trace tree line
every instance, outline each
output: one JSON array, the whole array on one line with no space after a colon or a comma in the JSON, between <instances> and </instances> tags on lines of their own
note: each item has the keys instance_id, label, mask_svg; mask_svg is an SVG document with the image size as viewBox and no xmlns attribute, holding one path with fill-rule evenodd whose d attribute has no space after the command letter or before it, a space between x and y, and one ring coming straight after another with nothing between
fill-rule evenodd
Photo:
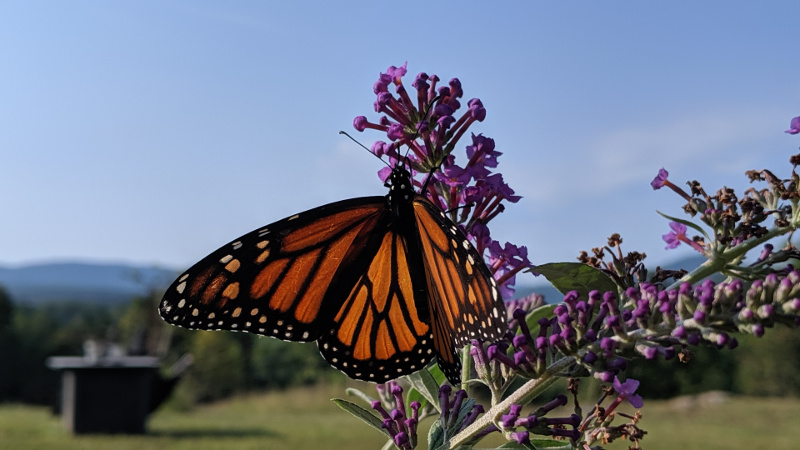
<instances>
[{"instance_id":1,"label":"tree line","mask_svg":"<svg viewBox=\"0 0 800 450\"><path fill-rule=\"evenodd\" d=\"M86 340L117 343L129 354L159 356L163 362L165 371L185 354L192 354L194 363L184 374L172 396L171 405L184 409L201 402L209 402L247 391L281 389L295 385L344 380L344 375L329 367L320 356L314 343L291 343L250 334L212 331L193 331L167 325L157 316L156 308L161 295L157 292L124 305L107 305L77 301L35 305L18 304L0 289L0 401L42 404L55 404L60 388L58 374L44 366L48 356L82 355ZM689 362L636 360L630 363L629 376L640 380L645 398L665 398L714 390L761 396L797 396L800 392L800 379L795 376L800 368L800 335L779 327L760 338L749 337L741 340L738 349L720 351L704 347L691 348L693 357Z\"/></svg>"}]
</instances>

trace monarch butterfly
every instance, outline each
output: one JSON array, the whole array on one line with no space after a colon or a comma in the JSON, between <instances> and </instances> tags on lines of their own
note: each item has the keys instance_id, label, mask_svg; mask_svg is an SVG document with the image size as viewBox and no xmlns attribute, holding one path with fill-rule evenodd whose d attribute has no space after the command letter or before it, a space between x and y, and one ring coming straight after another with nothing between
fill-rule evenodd
<instances>
[{"instance_id":1,"label":"monarch butterfly","mask_svg":"<svg viewBox=\"0 0 800 450\"><path fill-rule=\"evenodd\" d=\"M195 329L246 331L292 341L317 341L323 359L352 378L381 383L420 370L436 356L440 367L453 384L460 383L460 362L456 349L475 339L490 341L499 339L506 330L506 312L494 278L464 234L433 203L413 190L410 172L398 162L386 183L389 195L348 199L314 208L250 232L210 254L178 277L166 292L159 306L160 315L169 323Z\"/></svg>"}]
</instances>

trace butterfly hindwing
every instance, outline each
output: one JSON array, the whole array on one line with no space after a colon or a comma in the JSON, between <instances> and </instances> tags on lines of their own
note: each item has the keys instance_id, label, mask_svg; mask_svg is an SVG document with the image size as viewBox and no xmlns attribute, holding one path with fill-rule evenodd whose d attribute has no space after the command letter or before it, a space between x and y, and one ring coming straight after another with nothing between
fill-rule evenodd
<instances>
[{"instance_id":1,"label":"butterfly hindwing","mask_svg":"<svg viewBox=\"0 0 800 450\"><path fill-rule=\"evenodd\" d=\"M322 335L319 341L320 352L327 361L353 378L377 382L384 382L422 369L435 355L430 327L420 316L414 297L414 288L424 282L420 264L409 261L409 246L417 244L402 233L387 229L379 238L375 245L376 250L365 270L359 277L334 316L334 325L328 333Z\"/></svg>"},{"instance_id":2,"label":"butterfly hindwing","mask_svg":"<svg viewBox=\"0 0 800 450\"><path fill-rule=\"evenodd\" d=\"M332 278L344 260L358 258L358 246L352 246L359 237L370 234L378 218L385 210L385 197L364 197L337 202L316 208L255 230L218 249L186 271L168 288L158 310L167 322L189 328L213 330L221 329L245 331L293 341L313 341L330 325L332 311L337 305L324 304L323 299Z\"/></svg>"}]
</instances>

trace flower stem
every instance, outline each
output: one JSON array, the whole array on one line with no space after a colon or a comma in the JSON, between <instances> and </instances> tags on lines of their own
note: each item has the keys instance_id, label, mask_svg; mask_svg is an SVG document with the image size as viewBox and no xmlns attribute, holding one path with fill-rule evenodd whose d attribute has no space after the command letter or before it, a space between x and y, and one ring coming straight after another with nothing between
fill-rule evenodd
<instances>
[{"instance_id":1,"label":"flower stem","mask_svg":"<svg viewBox=\"0 0 800 450\"><path fill-rule=\"evenodd\" d=\"M501 402L494 406L482 416L466 428L451 439L447 448L455 448L468 442L483 429L499 420L502 414L509 410L511 404L525 404L531 401L543 391L554 383L560 378L557 375L566 369L575 362L575 358L571 356L567 356L562 358L555 362L537 379L531 379Z\"/></svg>"}]
</instances>

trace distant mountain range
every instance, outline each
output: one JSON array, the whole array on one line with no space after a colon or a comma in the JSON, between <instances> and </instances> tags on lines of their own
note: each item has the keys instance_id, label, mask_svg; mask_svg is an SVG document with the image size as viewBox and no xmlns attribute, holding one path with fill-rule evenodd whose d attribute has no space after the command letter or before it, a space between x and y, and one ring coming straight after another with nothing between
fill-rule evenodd
<instances>
[{"instance_id":1,"label":"distant mountain range","mask_svg":"<svg viewBox=\"0 0 800 450\"><path fill-rule=\"evenodd\" d=\"M86 263L67 262L33 265L14 268L0 268L0 284L15 302L22 304L39 304L53 302L77 301L96 303L123 303L152 292L165 289L180 274L176 270L154 267L118 264ZM560 295L543 277L539 277L532 283L518 284L515 297L520 297L536 292L544 295L548 302L560 301ZM703 258L698 255L666 265L670 269L686 268L691 269L703 262Z\"/></svg>"},{"instance_id":2,"label":"distant mountain range","mask_svg":"<svg viewBox=\"0 0 800 450\"><path fill-rule=\"evenodd\" d=\"M75 301L98 303L114 303L127 302L134 298L145 295L154 290L164 290L179 273L175 270L153 267L116 264L71 263L67 262L25 266L16 268L0 268L0 284L15 302L23 304L38 304L50 302Z\"/></svg>"}]
</instances>

